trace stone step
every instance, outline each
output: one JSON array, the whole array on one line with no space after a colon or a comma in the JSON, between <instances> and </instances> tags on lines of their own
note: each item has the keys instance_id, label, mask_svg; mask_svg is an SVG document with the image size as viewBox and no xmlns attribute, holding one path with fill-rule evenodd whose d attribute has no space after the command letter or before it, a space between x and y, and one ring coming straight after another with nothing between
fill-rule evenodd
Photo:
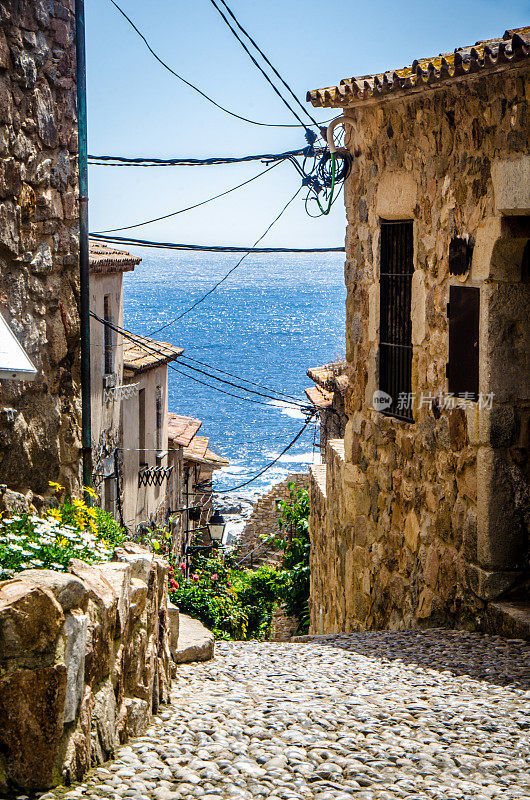
<instances>
[{"instance_id":1,"label":"stone step","mask_svg":"<svg viewBox=\"0 0 530 800\"><path fill-rule=\"evenodd\" d=\"M201 622L188 616L189 615L179 613L179 626L177 647L172 652L173 659L177 663L187 663L199 661L204 661L212 659L214 654L214 636Z\"/></svg>"},{"instance_id":2,"label":"stone step","mask_svg":"<svg viewBox=\"0 0 530 800\"><path fill-rule=\"evenodd\" d=\"M486 624L487 632L499 635L507 638L530 639L530 601L522 600L510 602L489 602L486 613Z\"/></svg>"}]
</instances>

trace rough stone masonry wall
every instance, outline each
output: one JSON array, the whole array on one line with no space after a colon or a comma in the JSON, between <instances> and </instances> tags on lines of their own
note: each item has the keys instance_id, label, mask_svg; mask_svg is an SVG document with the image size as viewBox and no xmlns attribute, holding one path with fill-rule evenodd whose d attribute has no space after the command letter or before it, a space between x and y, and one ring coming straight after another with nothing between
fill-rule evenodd
<instances>
[{"instance_id":1,"label":"rough stone masonry wall","mask_svg":"<svg viewBox=\"0 0 530 800\"><path fill-rule=\"evenodd\" d=\"M278 530L278 523L279 515L277 509L278 500L288 500L290 492L289 484L294 482L296 490L307 487L309 483L309 473L292 473L283 481L275 485L264 495L256 501L252 512L238 541L237 548L237 558L240 559L248 555L265 539L272 537ZM257 551L252 558L253 564L258 565L270 560L278 561L282 558L273 548L265 546ZM245 566L250 565L250 557L245 561Z\"/></svg>"},{"instance_id":2,"label":"rough stone masonry wall","mask_svg":"<svg viewBox=\"0 0 530 800\"><path fill-rule=\"evenodd\" d=\"M76 559L72 560L69 574L44 570L25 570L11 580L0 582L0 794L38 791L78 779L92 766L111 759L117 746L142 731L160 702L168 702L170 677L170 652L166 563L135 543L126 543L115 552L115 561L90 566Z\"/></svg>"},{"instance_id":3,"label":"rough stone masonry wall","mask_svg":"<svg viewBox=\"0 0 530 800\"><path fill-rule=\"evenodd\" d=\"M79 323L77 309L78 284L77 151L74 0L0 0L0 309L40 373L34 382L0 381L0 483L24 493L30 485L37 494L45 494L52 479L71 489L79 483Z\"/></svg>"},{"instance_id":4,"label":"rough stone masonry wall","mask_svg":"<svg viewBox=\"0 0 530 800\"><path fill-rule=\"evenodd\" d=\"M347 324L346 332L349 385L346 402L348 421L344 440L328 443L326 481L317 469L312 476L312 552L311 633L373 628L400 628L426 624L478 624L485 602L507 590L524 568L524 515L528 513L528 400L512 389L528 367L529 284L520 282L521 247L528 238L528 224L494 264L497 244L507 223L499 211L504 195L529 195L528 137L530 88L528 70L514 70L460 82L402 99L359 106L348 111L354 122L348 144L355 155L345 194L348 223L346 245ZM379 290L379 219L414 219L415 255L412 302L413 353L412 392L435 395L448 391L444 372L448 358L448 255L450 238L467 234L476 241L469 284L481 287L480 388L497 392L492 412L480 411L474 402L466 409L442 410L438 418L428 406L416 410L413 424L385 417L369 408L377 381ZM504 214L528 214L517 200L505 202ZM495 169L508 176L494 197Z\"/></svg>"}]
</instances>

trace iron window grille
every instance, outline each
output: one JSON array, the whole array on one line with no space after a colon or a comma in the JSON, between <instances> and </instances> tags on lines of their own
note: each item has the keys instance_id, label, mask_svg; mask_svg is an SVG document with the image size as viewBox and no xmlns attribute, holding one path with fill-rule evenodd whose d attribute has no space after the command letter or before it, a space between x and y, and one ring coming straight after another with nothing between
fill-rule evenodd
<instances>
[{"instance_id":1,"label":"iron window grille","mask_svg":"<svg viewBox=\"0 0 530 800\"><path fill-rule=\"evenodd\" d=\"M160 487L165 480L169 479L173 469L173 465L167 468L161 467L153 467L142 470L138 473L138 487L155 485Z\"/></svg>"},{"instance_id":2,"label":"iron window grille","mask_svg":"<svg viewBox=\"0 0 530 800\"><path fill-rule=\"evenodd\" d=\"M389 395L389 406L382 412L386 415L407 421L413 421L413 406L411 390L412 355L412 332L411 309L412 277L414 269L413 252L413 221L381 221L380 278L380 339L379 362L379 389Z\"/></svg>"},{"instance_id":3,"label":"iron window grille","mask_svg":"<svg viewBox=\"0 0 530 800\"><path fill-rule=\"evenodd\" d=\"M104 373L107 375L114 373L114 332L110 326L110 324L104 324ZM111 308L110 295L104 295L104 319L106 323L112 323Z\"/></svg>"}]
</instances>

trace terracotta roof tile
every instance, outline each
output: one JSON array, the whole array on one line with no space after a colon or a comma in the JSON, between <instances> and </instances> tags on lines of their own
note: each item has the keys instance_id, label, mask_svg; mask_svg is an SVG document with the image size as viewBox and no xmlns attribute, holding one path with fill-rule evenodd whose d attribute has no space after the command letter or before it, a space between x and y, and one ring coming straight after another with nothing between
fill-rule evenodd
<instances>
[{"instance_id":1,"label":"terracotta roof tile","mask_svg":"<svg viewBox=\"0 0 530 800\"><path fill-rule=\"evenodd\" d=\"M168 439L174 444L184 447L188 447L196 434L202 425L202 421L197 419L180 415L173 412L168 412Z\"/></svg>"},{"instance_id":2,"label":"terracotta roof tile","mask_svg":"<svg viewBox=\"0 0 530 800\"><path fill-rule=\"evenodd\" d=\"M140 337L133 334L127 334L135 339L134 341L124 338L123 345L124 367L125 369L135 373L140 373L159 365L166 364L174 360L183 353L183 349L174 346L164 342L158 342L146 337Z\"/></svg>"},{"instance_id":3,"label":"terracotta roof tile","mask_svg":"<svg viewBox=\"0 0 530 800\"><path fill-rule=\"evenodd\" d=\"M347 366L346 362L338 362L326 365L325 365L307 370L307 375L319 386L329 392L333 392L336 387L336 379L343 374Z\"/></svg>"},{"instance_id":4,"label":"terracotta roof tile","mask_svg":"<svg viewBox=\"0 0 530 800\"><path fill-rule=\"evenodd\" d=\"M117 250L109 247L102 243L94 241L89 241L89 265L91 273L96 274L106 274L116 272L121 272L130 271L141 262L141 258L130 254L125 251Z\"/></svg>"},{"instance_id":5,"label":"terracotta roof tile","mask_svg":"<svg viewBox=\"0 0 530 800\"><path fill-rule=\"evenodd\" d=\"M209 438L202 436L195 436L191 442L190 445L184 448L184 459L195 461L204 459L204 457L208 448Z\"/></svg>"},{"instance_id":6,"label":"terracotta roof tile","mask_svg":"<svg viewBox=\"0 0 530 800\"><path fill-rule=\"evenodd\" d=\"M185 460L191 461L197 463L211 466L215 469L219 469L225 466L228 466L229 462L212 451L208 449L209 437L195 436L190 445L184 448L183 454Z\"/></svg>"},{"instance_id":7,"label":"terracotta roof tile","mask_svg":"<svg viewBox=\"0 0 530 800\"><path fill-rule=\"evenodd\" d=\"M429 89L452 79L475 74L484 74L526 63L530 66L530 26L506 31L502 38L478 41L475 45L458 48L453 52L433 57L416 60L409 67L377 74L344 79L336 86L313 90L307 93L307 101L316 107L344 108L356 106L368 100L377 101L390 95L397 96Z\"/></svg>"},{"instance_id":8,"label":"terracotta roof tile","mask_svg":"<svg viewBox=\"0 0 530 800\"><path fill-rule=\"evenodd\" d=\"M320 388L319 386L313 386L305 389L305 393L309 400L316 408L320 408L322 409L331 407L333 399L333 392L329 392Z\"/></svg>"}]
</instances>

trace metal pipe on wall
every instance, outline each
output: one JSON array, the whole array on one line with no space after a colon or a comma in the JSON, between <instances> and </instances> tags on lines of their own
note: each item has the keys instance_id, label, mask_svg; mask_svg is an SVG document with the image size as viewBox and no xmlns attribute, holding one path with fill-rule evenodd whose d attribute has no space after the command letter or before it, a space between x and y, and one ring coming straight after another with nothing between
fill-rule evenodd
<instances>
[{"instance_id":1,"label":"metal pipe on wall","mask_svg":"<svg viewBox=\"0 0 530 800\"><path fill-rule=\"evenodd\" d=\"M81 345L81 390L82 412L82 478L84 487L92 487L92 445L91 420L90 333L89 255L88 192L87 139L86 70L84 0L75 0L76 38L78 142L79 198L79 255L80 277L80 323ZM85 493L85 500L90 503L90 497Z\"/></svg>"}]
</instances>

